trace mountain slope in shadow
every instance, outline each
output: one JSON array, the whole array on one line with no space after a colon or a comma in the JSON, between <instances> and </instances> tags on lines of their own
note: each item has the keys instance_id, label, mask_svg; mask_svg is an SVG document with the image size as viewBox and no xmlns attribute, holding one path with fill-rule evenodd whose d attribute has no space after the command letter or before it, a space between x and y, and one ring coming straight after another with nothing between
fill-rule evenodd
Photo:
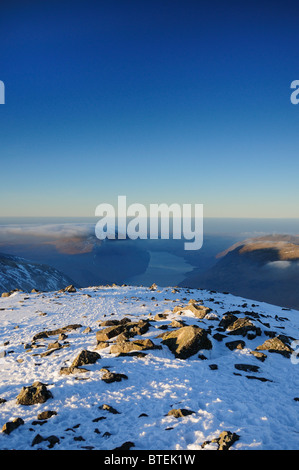
<instances>
[{"instance_id":1,"label":"mountain slope in shadow","mask_svg":"<svg viewBox=\"0 0 299 470\"><path fill-rule=\"evenodd\" d=\"M182 282L181 286L194 287L232 293L232 294L289 308L299 308L299 236L277 235L272 235L244 240L234 245L217 256L219 261L202 275L192 274Z\"/></svg>"}]
</instances>

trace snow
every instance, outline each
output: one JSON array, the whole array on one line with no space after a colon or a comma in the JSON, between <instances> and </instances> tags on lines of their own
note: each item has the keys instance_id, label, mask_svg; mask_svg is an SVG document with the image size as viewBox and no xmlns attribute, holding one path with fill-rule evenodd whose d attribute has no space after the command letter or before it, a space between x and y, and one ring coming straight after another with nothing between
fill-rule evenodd
<instances>
[{"instance_id":1,"label":"snow","mask_svg":"<svg viewBox=\"0 0 299 470\"><path fill-rule=\"evenodd\" d=\"M33 439L38 434L45 438L54 435L60 439L52 449L59 450L77 450L89 448L101 450L112 450L129 440L135 444L132 450L201 450L203 442L217 438L222 431L234 432L240 436L230 449L286 450L298 448L299 439L298 428L299 401L293 399L299 396L299 367L296 362L279 354L266 351L267 359L262 363L249 352L269 338L264 332L270 330L299 339L299 312L226 294L193 289L158 288L155 292L146 287L124 286L97 286L78 290L74 293L51 292L36 294L17 292L7 298L0 298L0 351L6 351L5 357L0 358L0 398L7 400L0 405L0 429L7 422L19 417L24 420L24 424L9 434L0 432L0 449L32 450L48 448L49 440L32 446ZM147 350L145 357L116 356L109 353L109 348L96 351L102 356L96 363L85 365L89 372L60 375L61 367L69 366L82 349L94 351L97 343L96 336L101 321L126 317L134 321L148 318L167 311L167 319L151 322L151 328L141 338L149 338L157 345L162 345L159 335L168 330L158 329L162 325L169 325L174 318L211 330L212 349L199 351L208 359L198 359L198 353L185 360L175 358L165 344L161 349ZM237 310L241 312L253 311L259 313L264 324L254 321L262 330L262 335L250 340L245 337L246 347L242 350L229 351L224 342L241 338L233 335L219 342L212 337L224 313ZM31 344L34 335L44 330L51 330L80 322L81 328L67 332L69 345L47 356L40 355L57 336L39 340L39 348L26 349L25 344ZM44 382L54 397L43 404L27 406L17 404L16 398L23 386L31 385L36 381ZM187 304L190 299L200 300L213 310L205 320L198 320L190 310L181 315L172 313L174 306ZM101 380L104 368L127 375L128 379L108 384ZM186 408L195 412L180 419L166 414L173 408ZM259 366L259 373L236 370L235 365L239 363ZM44 410L53 410L58 413L42 423L37 421L37 415ZM104 403L113 406L120 414L113 414L100 408ZM266 378L270 381L249 380L246 375ZM205 445L205 450L214 449L216 444ZM217 364L217 370L211 370L210 364ZM92 332L83 332L89 326Z\"/></svg>"}]
</instances>

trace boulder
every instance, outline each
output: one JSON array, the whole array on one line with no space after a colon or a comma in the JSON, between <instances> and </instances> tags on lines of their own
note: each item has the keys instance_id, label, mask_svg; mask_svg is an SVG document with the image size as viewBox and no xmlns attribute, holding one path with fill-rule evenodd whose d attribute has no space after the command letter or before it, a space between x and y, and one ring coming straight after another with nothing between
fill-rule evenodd
<instances>
[{"instance_id":1,"label":"boulder","mask_svg":"<svg viewBox=\"0 0 299 470\"><path fill-rule=\"evenodd\" d=\"M32 386L23 387L21 391L17 397L17 403L23 405L32 405L45 402L49 399L53 397L52 393L47 389L46 385L42 383L37 381L32 384Z\"/></svg>"},{"instance_id":2,"label":"boulder","mask_svg":"<svg viewBox=\"0 0 299 470\"><path fill-rule=\"evenodd\" d=\"M6 434L10 434L12 431L16 429L20 426L24 424L24 422L22 418L17 418L12 421L10 421L4 424L2 430L2 432Z\"/></svg>"},{"instance_id":3,"label":"boulder","mask_svg":"<svg viewBox=\"0 0 299 470\"><path fill-rule=\"evenodd\" d=\"M228 325L227 330L228 331L230 335L239 335L246 336L249 332L253 332L255 333L254 337L256 336L260 336L261 334L261 329L254 324L249 318L245 316L246 317L240 318L239 318L235 321L232 323Z\"/></svg>"},{"instance_id":4,"label":"boulder","mask_svg":"<svg viewBox=\"0 0 299 470\"><path fill-rule=\"evenodd\" d=\"M191 326L186 326L165 334L163 338L162 343L166 345L176 357L182 359L186 359L191 356L195 354L202 349L212 349L212 344L208 337L206 330L202 329L195 325L189 325Z\"/></svg>"},{"instance_id":5,"label":"boulder","mask_svg":"<svg viewBox=\"0 0 299 470\"><path fill-rule=\"evenodd\" d=\"M174 313L180 313L188 311L191 311L197 319L198 318L203 319L207 314L208 313L212 311L211 308L205 306L200 304L196 304L195 301L190 301L187 305L174 307L173 312Z\"/></svg>"},{"instance_id":6,"label":"boulder","mask_svg":"<svg viewBox=\"0 0 299 470\"><path fill-rule=\"evenodd\" d=\"M270 352L278 353L286 357L290 357L293 351L293 349L289 346L289 342L288 338L284 335L278 335L277 337L271 338L267 340L261 345L256 348L256 350L260 351L261 350L266 350Z\"/></svg>"},{"instance_id":7,"label":"boulder","mask_svg":"<svg viewBox=\"0 0 299 470\"><path fill-rule=\"evenodd\" d=\"M91 351L87 350L82 350L74 360L70 368L74 368L79 367L83 365L89 364L93 364L102 357L96 352Z\"/></svg>"},{"instance_id":8,"label":"boulder","mask_svg":"<svg viewBox=\"0 0 299 470\"><path fill-rule=\"evenodd\" d=\"M133 351L139 351L144 350L153 349L156 347L154 343L149 339L143 339L145 340L126 341L116 342L118 343L112 345L109 351L113 354L127 353Z\"/></svg>"}]
</instances>

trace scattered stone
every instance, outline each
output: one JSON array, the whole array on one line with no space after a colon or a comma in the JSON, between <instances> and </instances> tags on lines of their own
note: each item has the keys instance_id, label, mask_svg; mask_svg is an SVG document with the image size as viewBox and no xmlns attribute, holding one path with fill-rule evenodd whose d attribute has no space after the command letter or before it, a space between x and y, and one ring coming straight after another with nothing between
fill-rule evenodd
<instances>
[{"instance_id":1,"label":"scattered stone","mask_svg":"<svg viewBox=\"0 0 299 470\"><path fill-rule=\"evenodd\" d=\"M0 398L0 404L5 404L3 403L7 402L7 400L3 398Z\"/></svg>"},{"instance_id":2,"label":"scattered stone","mask_svg":"<svg viewBox=\"0 0 299 470\"><path fill-rule=\"evenodd\" d=\"M102 377L101 380L102 380L107 383L119 382L123 379L127 380L128 378L125 374L115 373L108 371L106 371Z\"/></svg>"},{"instance_id":3,"label":"scattered stone","mask_svg":"<svg viewBox=\"0 0 299 470\"><path fill-rule=\"evenodd\" d=\"M51 418L52 416L57 415L57 413L56 411L46 410L48 411L44 411L38 414L37 417L38 420L47 420Z\"/></svg>"},{"instance_id":4,"label":"scattered stone","mask_svg":"<svg viewBox=\"0 0 299 470\"><path fill-rule=\"evenodd\" d=\"M89 364L93 364L102 357L96 352L86 350L82 350L74 360L71 365L70 367L62 367L60 370L60 374L65 375L67 375L79 372L79 373L88 372L89 372L89 370L81 367L83 365Z\"/></svg>"},{"instance_id":5,"label":"scattered stone","mask_svg":"<svg viewBox=\"0 0 299 470\"><path fill-rule=\"evenodd\" d=\"M293 349L289 346L289 342L288 338L284 335L279 335L275 337L267 340L261 345L256 348L256 350L266 350L273 353L278 353L288 358L290 357L293 351Z\"/></svg>"},{"instance_id":6,"label":"scattered stone","mask_svg":"<svg viewBox=\"0 0 299 470\"><path fill-rule=\"evenodd\" d=\"M75 329L81 328L83 326L80 324L72 324L64 327L53 330L46 330L36 334L35 336L34 334L33 341L35 341L44 338L48 338L49 336L58 335L65 333L67 331L71 331Z\"/></svg>"},{"instance_id":7,"label":"scattered stone","mask_svg":"<svg viewBox=\"0 0 299 470\"><path fill-rule=\"evenodd\" d=\"M45 402L49 399L53 397L52 393L47 389L46 385L42 383L37 381L31 385L33 386L23 387L21 391L17 397L17 403L23 405L27 406Z\"/></svg>"},{"instance_id":8,"label":"scattered stone","mask_svg":"<svg viewBox=\"0 0 299 470\"><path fill-rule=\"evenodd\" d=\"M162 343L166 345L176 357L182 359L186 359L200 351L202 349L212 349L212 343L208 338L206 330L202 329L195 325L189 325L181 328L170 333L166 333L163 338Z\"/></svg>"},{"instance_id":9,"label":"scattered stone","mask_svg":"<svg viewBox=\"0 0 299 470\"><path fill-rule=\"evenodd\" d=\"M118 343L112 345L109 351L113 354L121 354L119 353L125 354L132 351L138 351L151 349L155 349L156 347L154 343L149 339L143 339L145 340L126 341L116 342Z\"/></svg>"},{"instance_id":10,"label":"scattered stone","mask_svg":"<svg viewBox=\"0 0 299 470\"><path fill-rule=\"evenodd\" d=\"M135 444L132 442L129 441L125 442L120 446L113 449L113 451L118 451L129 450L132 448L130 447L135 447Z\"/></svg>"},{"instance_id":11,"label":"scattered stone","mask_svg":"<svg viewBox=\"0 0 299 470\"><path fill-rule=\"evenodd\" d=\"M225 330L227 329L229 325L233 324L238 318L238 317L231 313L226 313L222 318L220 322L219 321L219 326L225 329Z\"/></svg>"},{"instance_id":12,"label":"scattered stone","mask_svg":"<svg viewBox=\"0 0 299 470\"><path fill-rule=\"evenodd\" d=\"M4 424L2 430L3 433L8 434L9 434L20 426L24 424L24 423L23 419L18 417L12 421L10 421Z\"/></svg>"},{"instance_id":13,"label":"scattered stone","mask_svg":"<svg viewBox=\"0 0 299 470\"><path fill-rule=\"evenodd\" d=\"M218 369L218 365L216 364L210 364L209 367L211 370L217 370Z\"/></svg>"},{"instance_id":14,"label":"scattered stone","mask_svg":"<svg viewBox=\"0 0 299 470\"><path fill-rule=\"evenodd\" d=\"M34 438L31 445L32 447L42 442L47 441L49 442L48 448L53 448L55 444L59 443L60 441L58 437L54 435L49 436L45 438L44 438L39 434L37 434Z\"/></svg>"},{"instance_id":15,"label":"scattered stone","mask_svg":"<svg viewBox=\"0 0 299 470\"><path fill-rule=\"evenodd\" d=\"M186 326L185 322L184 322L180 320L174 320L176 319L172 320L171 324L170 326L174 328L180 328Z\"/></svg>"},{"instance_id":16,"label":"scattered stone","mask_svg":"<svg viewBox=\"0 0 299 470\"><path fill-rule=\"evenodd\" d=\"M96 352L91 351L87 350L82 350L74 360L71 366L71 368L75 368L88 364L93 364L102 357Z\"/></svg>"},{"instance_id":17,"label":"scattered stone","mask_svg":"<svg viewBox=\"0 0 299 470\"><path fill-rule=\"evenodd\" d=\"M98 408L104 410L105 410L109 412L109 413L116 414L120 414L116 409L111 406L107 404L103 404L103 405Z\"/></svg>"},{"instance_id":18,"label":"scattered stone","mask_svg":"<svg viewBox=\"0 0 299 470\"><path fill-rule=\"evenodd\" d=\"M263 362L267 357L267 355L261 352L255 351L251 351L249 352L253 355L259 360Z\"/></svg>"},{"instance_id":19,"label":"scattered stone","mask_svg":"<svg viewBox=\"0 0 299 470\"><path fill-rule=\"evenodd\" d=\"M220 342L225 338L226 338L226 335L224 335L220 333L215 333L213 336L214 339Z\"/></svg>"},{"instance_id":20,"label":"scattered stone","mask_svg":"<svg viewBox=\"0 0 299 470\"><path fill-rule=\"evenodd\" d=\"M259 367L255 365L247 364L235 364L234 366L237 370L241 370L247 372L251 371L252 372L259 372Z\"/></svg>"},{"instance_id":21,"label":"scattered stone","mask_svg":"<svg viewBox=\"0 0 299 470\"><path fill-rule=\"evenodd\" d=\"M225 345L227 347L232 351L236 349L244 349L245 345L245 341L241 340L235 340L237 341L226 342Z\"/></svg>"},{"instance_id":22,"label":"scattered stone","mask_svg":"<svg viewBox=\"0 0 299 470\"><path fill-rule=\"evenodd\" d=\"M271 381L273 380L267 379L263 377L252 376L246 375L246 378L250 379L254 379L264 382L273 382Z\"/></svg>"},{"instance_id":23,"label":"scattered stone","mask_svg":"<svg viewBox=\"0 0 299 470\"><path fill-rule=\"evenodd\" d=\"M229 450L230 447L238 440L239 440L240 436L236 434L229 431L223 431L219 436L218 438L213 439L210 441L205 441L202 445L201 447L203 448L207 445L211 443L217 443L218 445L218 449L216 450Z\"/></svg>"},{"instance_id":24,"label":"scattered stone","mask_svg":"<svg viewBox=\"0 0 299 470\"><path fill-rule=\"evenodd\" d=\"M172 416L175 418L179 418L187 416L195 413L196 412L191 410L185 409L171 409L167 414L167 416Z\"/></svg>"},{"instance_id":25,"label":"scattered stone","mask_svg":"<svg viewBox=\"0 0 299 470\"><path fill-rule=\"evenodd\" d=\"M84 333L88 333L92 332L92 329L90 327L86 327L84 331L82 332Z\"/></svg>"},{"instance_id":26,"label":"scattered stone","mask_svg":"<svg viewBox=\"0 0 299 470\"><path fill-rule=\"evenodd\" d=\"M248 332L255 332L255 333L254 337L262 335L261 334L261 329L252 323L252 321L247 317L243 317L245 318L239 318L228 326L227 329L231 335L237 335L246 336ZM253 339L252 336L251 339Z\"/></svg>"},{"instance_id":27,"label":"scattered stone","mask_svg":"<svg viewBox=\"0 0 299 470\"><path fill-rule=\"evenodd\" d=\"M76 288L72 285L71 285L67 286L67 287L63 289L63 292L75 293L76 292Z\"/></svg>"},{"instance_id":28,"label":"scattered stone","mask_svg":"<svg viewBox=\"0 0 299 470\"><path fill-rule=\"evenodd\" d=\"M190 300L188 304L185 306L178 306L173 309L173 313L185 312L186 311L191 311L197 319L198 318L203 319L208 313L212 311L211 308L205 306L200 304L196 304L194 300Z\"/></svg>"}]
</instances>

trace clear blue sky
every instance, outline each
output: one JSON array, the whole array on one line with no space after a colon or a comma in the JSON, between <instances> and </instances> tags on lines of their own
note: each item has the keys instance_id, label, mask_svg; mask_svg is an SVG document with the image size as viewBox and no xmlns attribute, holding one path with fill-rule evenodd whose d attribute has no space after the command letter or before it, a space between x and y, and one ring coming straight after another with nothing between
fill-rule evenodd
<instances>
[{"instance_id":1,"label":"clear blue sky","mask_svg":"<svg viewBox=\"0 0 299 470\"><path fill-rule=\"evenodd\" d=\"M129 203L203 203L205 216L240 217L299 217L299 107L290 103L290 83L299 78L298 46L299 42L299 2L135 0L77 1L51 0L20 2L12 0L0 3L0 78L6 86L6 104L0 106L0 216L93 216L96 206L103 202L115 204L119 195L126 195Z\"/></svg>"}]
</instances>

